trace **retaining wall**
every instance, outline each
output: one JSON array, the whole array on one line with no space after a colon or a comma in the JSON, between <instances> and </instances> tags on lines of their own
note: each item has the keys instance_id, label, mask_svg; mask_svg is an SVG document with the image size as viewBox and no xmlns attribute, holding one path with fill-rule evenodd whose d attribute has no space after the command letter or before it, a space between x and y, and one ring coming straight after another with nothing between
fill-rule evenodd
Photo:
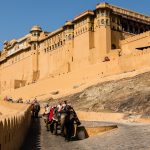
<instances>
[{"instance_id":1,"label":"retaining wall","mask_svg":"<svg viewBox=\"0 0 150 150\"><path fill-rule=\"evenodd\" d=\"M30 106L28 105L24 105L24 109L18 113L16 115L16 113L11 115L5 116L0 116L0 150L20 150L20 148L22 145L26 136L28 130L30 126L31 117L30 114ZM16 104L11 104L14 105Z\"/></svg>"},{"instance_id":2,"label":"retaining wall","mask_svg":"<svg viewBox=\"0 0 150 150\"><path fill-rule=\"evenodd\" d=\"M77 111L77 115L80 120L85 121L97 121L112 122L120 121L124 118L124 114L120 113L110 113L96 112L91 112Z\"/></svg>"},{"instance_id":3,"label":"retaining wall","mask_svg":"<svg viewBox=\"0 0 150 150\"><path fill-rule=\"evenodd\" d=\"M110 61L104 62L100 62L96 64L88 66L84 68L79 68L78 70L70 72L70 73L54 77L50 77L42 80L40 80L37 82L18 89L14 89L8 90L4 92L0 95L2 99L5 95L10 96L17 99L17 98L21 97L24 99L30 99L36 97L40 97L46 95L50 95L49 97L51 97L50 93L53 91L55 91L59 90L59 94L60 94L64 91L72 90L75 85L80 85L82 84L91 82L97 78L97 79L101 79L107 76L110 76L119 74L129 72L146 68L150 68L150 49L148 49L143 51L139 51L135 53L130 55L126 55L119 57L115 57L116 53L111 53L110 57Z\"/></svg>"}]
</instances>

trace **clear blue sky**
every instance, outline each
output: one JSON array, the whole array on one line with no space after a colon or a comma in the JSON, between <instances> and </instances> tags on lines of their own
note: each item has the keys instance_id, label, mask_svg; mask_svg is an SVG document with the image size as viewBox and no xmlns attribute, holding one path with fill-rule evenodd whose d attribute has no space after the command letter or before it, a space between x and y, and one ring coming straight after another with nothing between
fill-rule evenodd
<instances>
[{"instance_id":1,"label":"clear blue sky","mask_svg":"<svg viewBox=\"0 0 150 150\"><path fill-rule=\"evenodd\" d=\"M2 42L6 40L10 40L14 38L19 38L27 34L32 26L37 24L41 26L45 31L51 31L58 28L62 26L66 20L70 20L71 19L75 16L88 9L95 9L96 4L105 1L99 0L1 0L0 3L0 50L2 47ZM115 5L132 10L148 15L150 15L150 0L106 0L106 2Z\"/></svg>"}]
</instances>

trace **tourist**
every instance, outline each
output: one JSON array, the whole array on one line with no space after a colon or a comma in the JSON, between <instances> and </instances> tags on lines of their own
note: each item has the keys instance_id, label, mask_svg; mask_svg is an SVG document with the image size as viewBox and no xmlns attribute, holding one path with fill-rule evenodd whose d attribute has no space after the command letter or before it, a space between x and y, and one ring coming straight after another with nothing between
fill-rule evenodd
<instances>
[{"instance_id":1,"label":"tourist","mask_svg":"<svg viewBox=\"0 0 150 150\"><path fill-rule=\"evenodd\" d=\"M30 99L28 100L26 100L26 104L31 104Z\"/></svg>"},{"instance_id":2,"label":"tourist","mask_svg":"<svg viewBox=\"0 0 150 150\"><path fill-rule=\"evenodd\" d=\"M40 109L40 105L38 101L36 100L38 99L35 99L33 104L32 105L32 115L34 118L38 118L38 116Z\"/></svg>"},{"instance_id":3,"label":"tourist","mask_svg":"<svg viewBox=\"0 0 150 150\"><path fill-rule=\"evenodd\" d=\"M62 105L62 109L66 109L65 108L68 104L67 105L67 101L64 101Z\"/></svg>"},{"instance_id":4,"label":"tourist","mask_svg":"<svg viewBox=\"0 0 150 150\"><path fill-rule=\"evenodd\" d=\"M60 113L62 109L62 105L61 102L57 105L57 109L59 113Z\"/></svg>"},{"instance_id":5,"label":"tourist","mask_svg":"<svg viewBox=\"0 0 150 150\"><path fill-rule=\"evenodd\" d=\"M18 103L23 103L23 100L21 96L18 101L20 102Z\"/></svg>"},{"instance_id":6,"label":"tourist","mask_svg":"<svg viewBox=\"0 0 150 150\"><path fill-rule=\"evenodd\" d=\"M52 134L54 129L54 125L53 118L54 120L53 116L54 118L54 113L55 107L51 107L48 119L48 130L52 131L51 132Z\"/></svg>"},{"instance_id":7,"label":"tourist","mask_svg":"<svg viewBox=\"0 0 150 150\"><path fill-rule=\"evenodd\" d=\"M4 98L4 101L8 101L8 97L6 95Z\"/></svg>"},{"instance_id":8,"label":"tourist","mask_svg":"<svg viewBox=\"0 0 150 150\"><path fill-rule=\"evenodd\" d=\"M57 106L57 115L58 121L60 119L62 108L62 103L60 101L59 104Z\"/></svg>"},{"instance_id":9,"label":"tourist","mask_svg":"<svg viewBox=\"0 0 150 150\"><path fill-rule=\"evenodd\" d=\"M13 98L11 96L9 99L10 100L8 101L13 103Z\"/></svg>"},{"instance_id":10,"label":"tourist","mask_svg":"<svg viewBox=\"0 0 150 150\"><path fill-rule=\"evenodd\" d=\"M46 124L48 121L48 116L50 112L50 106L47 104L46 103L44 114L43 112L43 117Z\"/></svg>"}]
</instances>

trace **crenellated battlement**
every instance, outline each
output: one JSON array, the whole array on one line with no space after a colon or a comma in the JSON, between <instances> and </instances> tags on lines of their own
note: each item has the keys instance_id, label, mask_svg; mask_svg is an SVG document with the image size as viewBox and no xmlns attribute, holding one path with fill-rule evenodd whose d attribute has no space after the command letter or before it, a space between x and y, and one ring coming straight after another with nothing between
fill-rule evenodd
<instances>
[{"instance_id":1,"label":"crenellated battlement","mask_svg":"<svg viewBox=\"0 0 150 150\"><path fill-rule=\"evenodd\" d=\"M23 105L15 104L11 104L7 102L2 102L1 100L0 105L2 106L0 106L2 113L2 115L0 115L0 149L3 150L7 150L12 149L10 150L20 149L25 139L27 133L30 126L31 120L31 112L30 107L31 106L22 104ZM4 107L5 109L5 110L3 109ZM11 112L10 114L8 113ZM14 114L13 112L14 110ZM3 112L4 111L6 112Z\"/></svg>"}]
</instances>

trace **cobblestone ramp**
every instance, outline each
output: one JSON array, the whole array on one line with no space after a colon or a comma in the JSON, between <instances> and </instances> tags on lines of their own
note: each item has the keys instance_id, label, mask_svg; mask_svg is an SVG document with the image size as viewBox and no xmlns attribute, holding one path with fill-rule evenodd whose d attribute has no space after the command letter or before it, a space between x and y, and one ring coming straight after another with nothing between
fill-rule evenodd
<instances>
[{"instance_id":1,"label":"cobblestone ramp","mask_svg":"<svg viewBox=\"0 0 150 150\"><path fill-rule=\"evenodd\" d=\"M65 142L64 138L60 136L51 135L51 133L46 131L45 125L42 119L39 119L32 122L32 126L29 134L21 150L150 150L150 145L149 141L150 137L150 124L135 123L117 124L118 128L119 129L111 131L99 136L93 136L84 140L76 141ZM107 122L105 123L98 122L94 125L103 124L101 125L107 124Z\"/></svg>"}]
</instances>

